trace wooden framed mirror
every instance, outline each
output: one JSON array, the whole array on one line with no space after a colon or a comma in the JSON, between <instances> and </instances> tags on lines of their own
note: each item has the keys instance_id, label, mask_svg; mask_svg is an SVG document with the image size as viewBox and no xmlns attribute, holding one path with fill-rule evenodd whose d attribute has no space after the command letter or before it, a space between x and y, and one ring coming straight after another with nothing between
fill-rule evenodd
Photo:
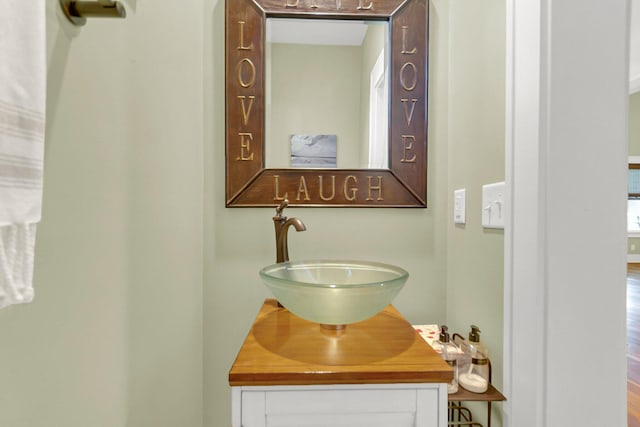
<instances>
[{"instance_id":1,"label":"wooden framed mirror","mask_svg":"<svg viewBox=\"0 0 640 427\"><path fill-rule=\"evenodd\" d=\"M427 184L428 0L226 0L226 207L276 206L287 197L291 205L349 207L426 207ZM378 84L385 94L383 112L373 113L374 93L367 95L368 107L344 107L342 99L336 99L335 104L322 107L330 113L343 107L344 113L336 114L347 121L344 132L337 130L341 125L333 124L321 129L309 127L297 113L302 107L291 104L293 98L302 98L302 105L320 104L319 95L303 95L305 87L313 86L329 94L328 85L346 75L347 85L337 91L343 93L353 86L363 88L359 92L362 98L368 84L373 89L374 70L369 81L368 72L350 78L343 63L325 59L319 72L310 83L302 83L293 95L278 96L285 99L284 121L268 124L266 118L276 114L275 107L271 110L272 94L267 90L278 86L266 77L273 74L282 87L295 77L312 73L302 68L310 60L298 59L288 65L275 65L275 59L267 58L267 51L276 50L267 40L267 25L271 19L301 20L293 37L305 35L312 24L321 21L337 23L345 22L386 23L384 63L384 84ZM373 134L386 145L382 157L369 155L368 168L353 164L342 166L342 152L358 144L371 147L381 142L374 142ZM295 166L301 157L296 148L302 146L306 151L303 158L310 167L299 168L286 165L267 166L266 155L276 142L291 150L291 164ZM369 109L369 113L361 111L360 116L370 116L366 125L356 123L345 117L355 109ZM329 157L328 165L307 161L306 154ZM307 47L299 49L314 57L318 56ZM347 135L348 127L364 130ZM267 138L267 134L279 135L275 141ZM293 58L291 50L280 57Z\"/></svg>"}]
</instances>

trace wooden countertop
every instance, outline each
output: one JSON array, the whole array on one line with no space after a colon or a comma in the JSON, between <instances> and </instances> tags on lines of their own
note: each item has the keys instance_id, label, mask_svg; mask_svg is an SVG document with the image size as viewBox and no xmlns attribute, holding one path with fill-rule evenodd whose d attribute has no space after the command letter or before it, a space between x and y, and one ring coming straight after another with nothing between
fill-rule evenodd
<instances>
[{"instance_id":1,"label":"wooden countertop","mask_svg":"<svg viewBox=\"0 0 640 427\"><path fill-rule=\"evenodd\" d=\"M304 320L279 307L274 299L266 299L229 373L229 382L231 386L350 384L413 383L445 383L450 381L453 375L451 369L431 347L421 338L408 321L391 305L370 319L349 325L342 331L327 331L318 324Z\"/></svg>"}]
</instances>

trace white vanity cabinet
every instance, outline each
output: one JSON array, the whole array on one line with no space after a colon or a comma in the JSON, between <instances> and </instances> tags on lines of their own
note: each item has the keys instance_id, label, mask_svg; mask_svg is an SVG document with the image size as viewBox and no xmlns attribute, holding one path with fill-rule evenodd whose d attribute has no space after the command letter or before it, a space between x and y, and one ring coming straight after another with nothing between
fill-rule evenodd
<instances>
[{"instance_id":1,"label":"white vanity cabinet","mask_svg":"<svg viewBox=\"0 0 640 427\"><path fill-rule=\"evenodd\" d=\"M323 386L275 386L267 387L245 386L232 388L232 427L443 427L447 425L447 393L445 384L392 384L390 385L345 385Z\"/></svg>"},{"instance_id":2,"label":"white vanity cabinet","mask_svg":"<svg viewBox=\"0 0 640 427\"><path fill-rule=\"evenodd\" d=\"M229 372L232 397L232 427L447 427L447 397L446 384L453 376L452 370L432 348L419 336L411 325L391 305L370 319L349 325L342 331L325 331L318 325L295 316L270 299L265 301Z\"/></svg>"}]
</instances>

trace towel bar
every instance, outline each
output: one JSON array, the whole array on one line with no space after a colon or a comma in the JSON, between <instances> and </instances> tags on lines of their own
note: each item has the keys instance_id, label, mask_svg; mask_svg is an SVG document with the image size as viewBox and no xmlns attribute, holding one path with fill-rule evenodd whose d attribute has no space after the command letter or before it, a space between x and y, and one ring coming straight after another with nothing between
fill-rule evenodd
<instances>
[{"instance_id":1,"label":"towel bar","mask_svg":"<svg viewBox=\"0 0 640 427\"><path fill-rule=\"evenodd\" d=\"M82 1L64 0L60 0L60 4L65 15L74 25L79 26L85 25L87 17L93 17L122 18L126 17L126 10L122 4L116 1L108 0Z\"/></svg>"}]
</instances>

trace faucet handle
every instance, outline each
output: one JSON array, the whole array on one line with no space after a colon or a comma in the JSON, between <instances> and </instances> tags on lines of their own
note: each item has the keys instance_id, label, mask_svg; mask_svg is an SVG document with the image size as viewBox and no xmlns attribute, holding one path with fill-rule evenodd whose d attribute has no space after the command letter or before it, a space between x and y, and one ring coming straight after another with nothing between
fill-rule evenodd
<instances>
[{"instance_id":1,"label":"faucet handle","mask_svg":"<svg viewBox=\"0 0 640 427\"><path fill-rule=\"evenodd\" d=\"M280 217L282 214L283 210L287 207L289 203L288 199L284 199L281 203L276 209L276 215Z\"/></svg>"}]
</instances>

